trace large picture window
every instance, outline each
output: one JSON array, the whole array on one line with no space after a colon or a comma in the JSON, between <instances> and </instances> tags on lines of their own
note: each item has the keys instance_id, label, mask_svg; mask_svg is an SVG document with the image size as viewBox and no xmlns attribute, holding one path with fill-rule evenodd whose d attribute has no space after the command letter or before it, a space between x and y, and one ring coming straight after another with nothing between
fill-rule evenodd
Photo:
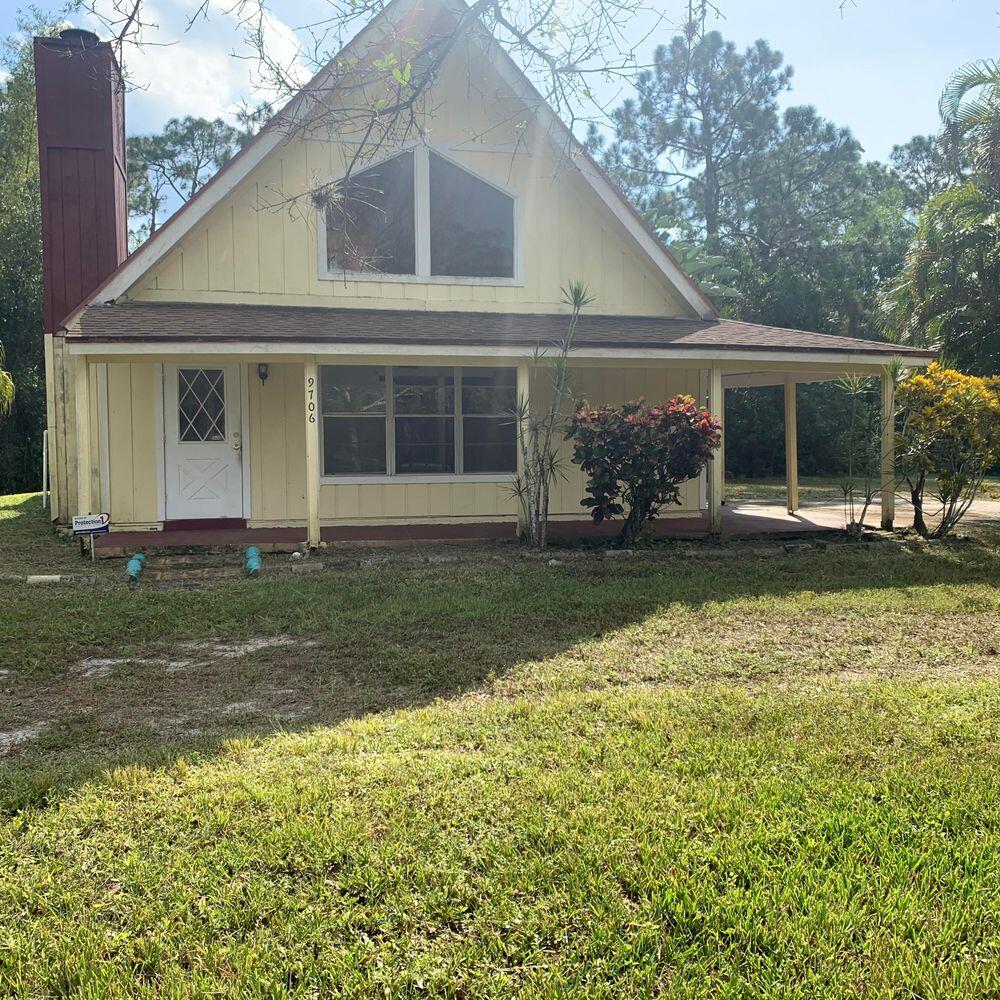
<instances>
[{"instance_id":1,"label":"large picture window","mask_svg":"<svg viewBox=\"0 0 1000 1000\"><path fill-rule=\"evenodd\" d=\"M512 195L435 151L419 146L353 173L348 181L335 184L333 200L325 207L325 224L320 229L327 276L376 279L384 275L413 280L473 282L512 282L517 278L516 213Z\"/></svg>"},{"instance_id":2,"label":"large picture window","mask_svg":"<svg viewBox=\"0 0 1000 1000\"><path fill-rule=\"evenodd\" d=\"M324 470L325 475L384 475L387 470L386 434L385 429L387 402L385 369L378 367L355 366L329 366L324 368L321 382Z\"/></svg>"},{"instance_id":3,"label":"large picture window","mask_svg":"<svg viewBox=\"0 0 1000 1000\"><path fill-rule=\"evenodd\" d=\"M516 469L516 371L512 368L465 368L418 366L325 365L321 367L323 474L327 477L476 475L513 473Z\"/></svg>"}]
</instances>

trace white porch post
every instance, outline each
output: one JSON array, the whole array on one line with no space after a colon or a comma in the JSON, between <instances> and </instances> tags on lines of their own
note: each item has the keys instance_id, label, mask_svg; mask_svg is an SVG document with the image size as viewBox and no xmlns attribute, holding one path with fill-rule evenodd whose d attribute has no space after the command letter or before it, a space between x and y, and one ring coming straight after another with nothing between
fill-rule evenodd
<instances>
[{"instance_id":1,"label":"white porch post","mask_svg":"<svg viewBox=\"0 0 1000 1000\"><path fill-rule=\"evenodd\" d=\"M725 402L726 396L724 383L720 395L718 415L722 424L720 440L720 447L718 453L721 468L720 473L721 478L720 493L720 503L723 507L726 502L726 480L727 456Z\"/></svg>"},{"instance_id":2,"label":"white porch post","mask_svg":"<svg viewBox=\"0 0 1000 1000\"><path fill-rule=\"evenodd\" d=\"M895 383L892 373L886 369L881 376L881 445L880 449L881 495L881 524L883 529L892 530L894 521L895 501Z\"/></svg>"},{"instance_id":3,"label":"white porch post","mask_svg":"<svg viewBox=\"0 0 1000 1000\"><path fill-rule=\"evenodd\" d=\"M76 437L77 449L77 491L76 514L92 514L92 481L93 471L90 417L90 389L89 368L86 357L76 358L74 376Z\"/></svg>"},{"instance_id":4,"label":"white porch post","mask_svg":"<svg viewBox=\"0 0 1000 1000\"><path fill-rule=\"evenodd\" d=\"M710 531L714 534L720 533L722 526L722 510L724 475L723 457L720 448L710 462L708 469L707 493ZM713 366L709 373L708 408L713 415L723 418L724 404L724 392L721 369Z\"/></svg>"},{"instance_id":5,"label":"white porch post","mask_svg":"<svg viewBox=\"0 0 1000 1000\"><path fill-rule=\"evenodd\" d=\"M320 406L320 397L316 357L308 357L304 364L305 419L306 435L306 497L307 519L307 544L310 549L318 548L320 541Z\"/></svg>"},{"instance_id":6,"label":"white porch post","mask_svg":"<svg viewBox=\"0 0 1000 1000\"><path fill-rule=\"evenodd\" d=\"M793 376L786 374L784 384L784 416L785 438L787 511L791 514L799 509L798 455L797 446L797 426L796 383Z\"/></svg>"}]
</instances>

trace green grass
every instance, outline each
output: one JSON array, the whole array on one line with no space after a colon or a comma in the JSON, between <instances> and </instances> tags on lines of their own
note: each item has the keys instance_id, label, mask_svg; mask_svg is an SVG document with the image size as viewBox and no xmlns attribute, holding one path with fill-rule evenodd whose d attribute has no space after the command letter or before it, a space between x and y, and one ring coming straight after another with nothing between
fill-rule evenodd
<instances>
[{"instance_id":1,"label":"green grass","mask_svg":"<svg viewBox=\"0 0 1000 1000\"><path fill-rule=\"evenodd\" d=\"M565 557L559 566L521 559L506 546L455 549L461 560L444 564L330 555L331 570L304 577L228 583L195 591L126 590L107 566L104 586L30 590L0 584L0 734L41 719L48 728L5 758L0 783L0 996L802 996L995 996L1000 990L1000 688L1000 530L987 528L974 543L909 547L892 543L775 555L768 550L679 546L631 560ZM296 642L234 659L191 653L185 642L292 636ZM0 524L0 553L30 533L41 559L61 552L30 511ZM140 655L97 678L80 675L83 658ZM177 659L207 660L178 670Z\"/></svg>"},{"instance_id":2,"label":"green grass","mask_svg":"<svg viewBox=\"0 0 1000 1000\"><path fill-rule=\"evenodd\" d=\"M751 479L737 479L726 483L726 496L728 500L736 501L747 500L753 501L774 500L784 500L786 489L785 479L781 477L766 477ZM800 501L804 503L826 503L843 501L842 479L829 476L802 476L799 485ZM986 478L980 497L983 500L1000 500L1000 477L995 476Z\"/></svg>"},{"instance_id":3,"label":"green grass","mask_svg":"<svg viewBox=\"0 0 1000 1000\"><path fill-rule=\"evenodd\" d=\"M0 574L90 573L94 571L87 560L81 558L79 539L58 540L42 509L40 494L14 494L0 497Z\"/></svg>"}]
</instances>

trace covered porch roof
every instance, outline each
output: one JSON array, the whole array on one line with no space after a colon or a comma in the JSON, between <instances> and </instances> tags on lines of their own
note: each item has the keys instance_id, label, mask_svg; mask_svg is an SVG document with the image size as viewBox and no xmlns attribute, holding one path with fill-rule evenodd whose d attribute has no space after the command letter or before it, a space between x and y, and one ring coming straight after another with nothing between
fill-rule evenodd
<instances>
[{"instance_id":1,"label":"covered porch roof","mask_svg":"<svg viewBox=\"0 0 1000 1000\"><path fill-rule=\"evenodd\" d=\"M67 340L85 354L101 350L172 353L185 344L229 354L251 348L269 352L340 353L348 350L366 353L437 351L523 356L527 350L559 340L567 333L568 314L365 309L129 301L88 307L66 332ZM934 359L936 352L882 342L752 324L732 320L584 314L579 319L574 344L577 357L651 356L740 361L814 361L820 364L879 365L898 357L920 366Z\"/></svg>"}]
</instances>

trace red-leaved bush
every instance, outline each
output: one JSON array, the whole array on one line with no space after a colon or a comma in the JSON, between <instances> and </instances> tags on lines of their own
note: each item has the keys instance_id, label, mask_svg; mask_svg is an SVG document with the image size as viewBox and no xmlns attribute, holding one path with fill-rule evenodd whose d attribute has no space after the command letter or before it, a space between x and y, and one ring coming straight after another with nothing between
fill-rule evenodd
<instances>
[{"instance_id":1,"label":"red-leaved bush","mask_svg":"<svg viewBox=\"0 0 1000 1000\"><path fill-rule=\"evenodd\" d=\"M721 442L721 425L719 420L697 404L694 398L684 395L675 397L665 404L652 406L640 398L617 406L604 405L594 410L582 408L575 413L567 429L567 437L575 441L573 460L588 475L587 496L581 504L591 509L594 522L599 523L628 513L619 537L622 545L627 546L633 541L646 522L654 518L663 505L680 503L680 485L699 475Z\"/></svg>"}]
</instances>

